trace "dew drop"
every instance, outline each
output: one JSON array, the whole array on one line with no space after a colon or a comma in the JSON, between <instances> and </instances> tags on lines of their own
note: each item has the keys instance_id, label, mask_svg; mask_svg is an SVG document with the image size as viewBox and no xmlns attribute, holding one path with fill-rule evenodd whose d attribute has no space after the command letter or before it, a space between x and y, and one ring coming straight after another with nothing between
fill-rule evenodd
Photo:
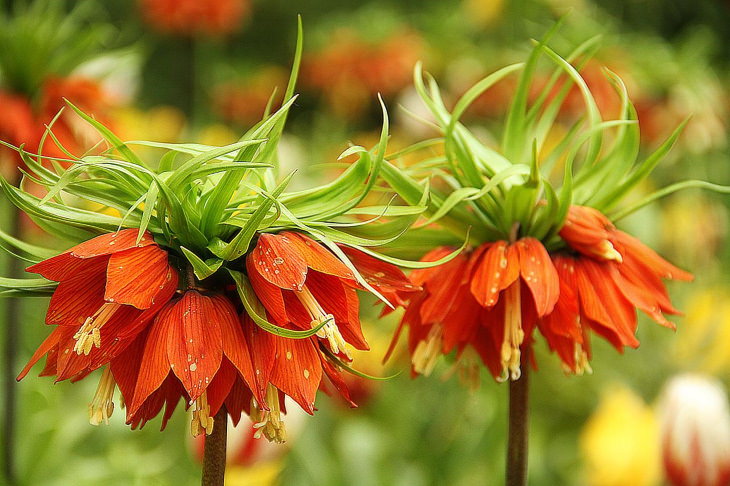
<instances>
[{"instance_id":1,"label":"dew drop","mask_svg":"<svg viewBox=\"0 0 730 486\"><path fill-rule=\"evenodd\" d=\"M281 257L278 257L274 258L273 262L275 265L279 265L284 263L286 261Z\"/></svg>"}]
</instances>

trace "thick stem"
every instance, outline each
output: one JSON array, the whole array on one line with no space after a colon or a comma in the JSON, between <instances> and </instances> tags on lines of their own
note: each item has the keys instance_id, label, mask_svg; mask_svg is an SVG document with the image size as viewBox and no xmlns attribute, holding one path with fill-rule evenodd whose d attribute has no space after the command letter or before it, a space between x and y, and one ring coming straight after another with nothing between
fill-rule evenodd
<instances>
[{"instance_id":1,"label":"thick stem","mask_svg":"<svg viewBox=\"0 0 730 486\"><path fill-rule=\"evenodd\" d=\"M3 405L3 422L2 441L4 445L3 452L3 466L5 478L8 485L16 485L15 468L15 431L17 400L17 391L15 377L15 367L20 338L19 319L20 305L20 299L15 297L5 299L5 347L3 359L3 378L5 399ZM11 235L18 237L20 230L20 211L11 205L8 216ZM19 263L17 259L9 256L6 277L18 278L19 270Z\"/></svg>"},{"instance_id":2,"label":"thick stem","mask_svg":"<svg viewBox=\"0 0 730 486\"><path fill-rule=\"evenodd\" d=\"M527 486L528 437L529 423L528 403L529 399L529 364L523 361L522 372L520 379L509 382L509 414L508 443L506 473L506 486Z\"/></svg>"},{"instance_id":3,"label":"thick stem","mask_svg":"<svg viewBox=\"0 0 730 486\"><path fill-rule=\"evenodd\" d=\"M224 404L214 417L213 430L211 434L205 437L205 442L203 466L201 486L223 486L225 477L226 459L227 423L227 413Z\"/></svg>"}]
</instances>

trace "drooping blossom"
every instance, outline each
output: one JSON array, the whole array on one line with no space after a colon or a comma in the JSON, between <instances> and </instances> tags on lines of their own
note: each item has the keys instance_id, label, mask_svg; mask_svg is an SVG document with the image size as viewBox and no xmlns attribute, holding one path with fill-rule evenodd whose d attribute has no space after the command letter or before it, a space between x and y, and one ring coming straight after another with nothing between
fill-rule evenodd
<instances>
[{"instance_id":1,"label":"drooping blossom","mask_svg":"<svg viewBox=\"0 0 730 486\"><path fill-rule=\"evenodd\" d=\"M167 252L156 245L148 233L136 244L137 230L127 230L114 234L100 236L28 269L60 282L49 307L47 322L59 326L35 353L19 378L23 377L44 354L48 357L42 375L54 375L59 380L79 380L98 368L104 367L99 388L90 406L92 424L107 421L113 410L113 393L118 386L126 406L126 422L136 429L163 412L162 429L180 401L193 409L192 430L194 435L211 432L215 414L224 406L232 421L237 424L244 412L251 417L258 435L280 443L286 440L284 397L288 396L309 414L313 414L316 392L324 386L323 377L353 406L338 363L351 360L349 347L368 349L359 322L358 284L354 274L334 253L301 233L262 234L245 261L252 287L267 311L267 318L284 328L306 331L323 324L316 335L302 339L284 338L259 328L244 310L239 300L224 287L206 288L189 272L184 289L178 290L178 274L167 261ZM349 249L370 285L387 295L416 289L399 270Z\"/></svg>"},{"instance_id":2,"label":"drooping blossom","mask_svg":"<svg viewBox=\"0 0 730 486\"><path fill-rule=\"evenodd\" d=\"M156 244L148 232L137 242L138 229L129 229L99 236L78 245L58 255L31 266L27 270L59 283L51 299L45 322L56 327L36 351L19 376L20 381L45 354L47 363L41 374L55 376L57 381L69 379L75 381L83 378L93 371L104 366L126 349L169 300L177 289L178 273L168 262L168 253ZM95 424L107 419L111 412L108 400L114 390L109 373L105 370L99 388L100 395L90 410L90 421Z\"/></svg>"},{"instance_id":3,"label":"drooping blossom","mask_svg":"<svg viewBox=\"0 0 730 486\"><path fill-rule=\"evenodd\" d=\"M666 387L659 405L662 454L665 476L669 483L674 486L722 486L730 483L730 411L724 387L716 380L699 375L686 374L672 378Z\"/></svg>"},{"instance_id":4,"label":"drooping blossom","mask_svg":"<svg viewBox=\"0 0 730 486\"><path fill-rule=\"evenodd\" d=\"M487 242L438 267L413 271L411 281L425 290L411 298L398 330L407 325L414 373L430 374L439 356L456 349L460 355L468 344L472 346L495 377L517 379L520 375L520 364L524 352L529 353L535 327L544 335L551 349L557 353L568 372L579 373L589 369L591 332L606 339L620 351L626 346L637 347L639 343L635 336L637 322L636 309L641 310L661 325L675 327L663 314L679 314L671 303L662 279L692 280L692 275L673 266L635 238L615 228L604 215L590 207L572 206L560 234L564 245L549 254L541 242L527 236L511 244L505 241ZM424 256L423 261L436 261L454 249L441 247Z\"/></svg>"}]
</instances>

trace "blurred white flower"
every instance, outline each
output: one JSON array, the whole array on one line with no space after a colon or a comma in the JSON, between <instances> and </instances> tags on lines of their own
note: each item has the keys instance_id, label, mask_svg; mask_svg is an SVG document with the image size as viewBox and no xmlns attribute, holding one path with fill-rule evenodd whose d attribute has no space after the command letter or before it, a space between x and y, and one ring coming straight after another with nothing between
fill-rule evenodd
<instances>
[{"instance_id":1,"label":"blurred white flower","mask_svg":"<svg viewBox=\"0 0 730 486\"><path fill-rule=\"evenodd\" d=\"M719 381L701 375L685 374L673 378L668 382L659 403L662 449L665 474L669 483L675 486L725 486L730 484L730 412L725 390Z\"/></svg>"}]
</instances>

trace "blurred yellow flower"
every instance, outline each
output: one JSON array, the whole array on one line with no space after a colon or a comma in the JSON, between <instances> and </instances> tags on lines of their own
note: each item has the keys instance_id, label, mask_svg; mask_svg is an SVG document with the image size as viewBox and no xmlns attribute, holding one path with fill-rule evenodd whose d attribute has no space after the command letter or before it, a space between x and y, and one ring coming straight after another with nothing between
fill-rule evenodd
<instances>
[{"instance_id":1,"label":"blurred yellow flower","mask_svg":"<svg viewBox=\"0 0 730 486\"><path fill-rule=\"evenodd\" d=\"M496 23L501 16L504 5L504 0L464 0L464 9L469 19L480 27L488 27Z\"/></svg>"},{"instance_id":2,"label":"blurred yellow flower","mask_svg":"<svg viewBox=\"0 0 730 486\"><path fill-rule=\"evenodd\" d=\"M593 486L651 486L659 483L660 475L660 455L658 435L658 426L654 411L637 395L630 389L622 385L613 385L604 394L599 406L586 423L580 437L580 445L586 469L586 484Z\"/></svg>"},{"instance_id":3,"label":"blurred yellow flower","mask_svg":"<svg viewBox=\"0 0 730 486\"><path fill-rule=\"evenodd\" d=\"M282 461L272 461L251 466L229 466L226 472L225 482L226 486L273 486L277 484L277 480L282 468Z\"/></svg>"},{"instance_id":4,"label":"blurred yellow flower","mask_svg":"<svg viewBox=\"0 0 730 486\"><path fill-rule=\"evenodd\" d=\"M145 111L132 107L127 107L114 111L113 118L117 135L123 140L144 140L169 143L178 142L186 123L184 114L176 108L167 106L158 106Z\"/></svg>"},{"instance_id":5,"label":"blurred yellow flower","mask_svg":"<svg viewBox=\"0 0 730 486\"><path fill-rule=\"evenodd\" d=\"M222 146L234 143L238 141L241 136L235 132L230 128L222 124L214 124L205 127L199 132L196 138L200 143L213 146Z\"/></svg>"}]
</instances>

